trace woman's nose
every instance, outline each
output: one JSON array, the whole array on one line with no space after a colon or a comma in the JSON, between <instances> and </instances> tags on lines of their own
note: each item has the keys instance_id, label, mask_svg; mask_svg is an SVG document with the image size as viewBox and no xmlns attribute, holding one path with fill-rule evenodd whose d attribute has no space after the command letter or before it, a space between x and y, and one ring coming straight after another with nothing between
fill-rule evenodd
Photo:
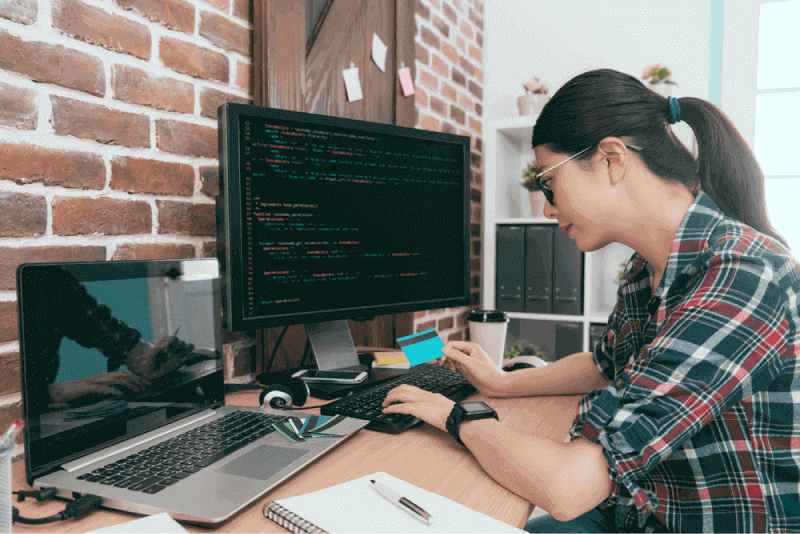
<instances>
[{"instance_id":1,"label":"woman's nose","mask_svg":"<svg viewBox=\"0 0 800 534\"><path fill-rule=\"evenodd\" d=\"M544 206L543 213L546 218L552 219L556 218L556 213L557 211L553 205L546 201Z\"/></svg>"}]
</instances>

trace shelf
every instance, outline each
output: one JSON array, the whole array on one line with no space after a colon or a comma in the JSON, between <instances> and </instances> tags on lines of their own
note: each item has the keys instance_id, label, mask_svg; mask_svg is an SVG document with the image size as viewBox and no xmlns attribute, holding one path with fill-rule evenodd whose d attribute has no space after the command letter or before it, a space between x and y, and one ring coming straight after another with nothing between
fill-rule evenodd
<instances>
[{"instance_id":1,"label":"shelf","mask_svg":"<svg viewBox=\"0 0 800 534\"><path fill-rule=\"evenodd\" d=\"M604 315L600 312L595 312L589 315L563 315L535 313L513 312L505 312L507 316L512 319L548 321L583 323L596 323L605 324L611 311L609 309L608 314Z\"/></svg>"},{"instance_id":2,"label":"shelf","mask_svg":"<svg viewBox=\"0 0 800 534\"><path fill-rule=\"evenodd\" d=\"M536 225L549 224L553 225L557 224L557 220L550 219L546 218L504 218L500 219L497 219L493 222L496 224L506 224L529 225L535 224Z\"/></svg>"}]
</instances>

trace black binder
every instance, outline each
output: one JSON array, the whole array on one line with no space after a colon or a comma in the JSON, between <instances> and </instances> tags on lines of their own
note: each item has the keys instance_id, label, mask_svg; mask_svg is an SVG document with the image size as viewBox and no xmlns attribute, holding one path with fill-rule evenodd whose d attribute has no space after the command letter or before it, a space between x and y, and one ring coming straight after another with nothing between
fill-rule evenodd
<instances>
[{"instance_id":1,"label":"black binder","mask_svg":"<svg viewBox=\"0 0 800 534\"><path fill-rule=\"evenodd\" d=\"M554 288L552 314L580 315L583 311L583 253L572 240L563 231L555 231L554 250L554 267L553 284Z\"/></svg>"},{"instance_id":2,"label":"black binder","mask_svg":"<svg viewBox=\"0 0 800 534\"><path fill-rule=\"evenodd\" d=\"M583 344L582 340L583 336L583 325L580 323L555 323L555 359L557 360L562 358L582 351Z\"/></svg>"},{"instance_id":3,"label":"black binder","mask_svg":"<svg viewBox=\"0 0 800 534\"><path fill-rule=\"evenodd\" d=\"M525 288L525 312L532 313L541 313L548 314L552 312L553 257L553 242L554 226L530 226L526 227Z\"/></svg>"},{"instance_id":4,"label":"black binder","mask_svg":"<svg viewBox=\"0 0 800 534\"><path fill-rule=\"evenodd\" d=\"M524 252L525 228L521 226L501 226L497 227L496 265L497 269L496 278L496 306L498 310L513 312L524 312L523 291L525 275Z\"/></svg>"},{"instance_id":5,"label":"black binder","mask_svg":"<svg viewBox=\"0 0 800 534\"><path fill-rule=\"evenodd\" d=\"M589 333L590 337L590 341L589 350L593 351L595 345L601 338L605 334L607 327L607 325L592 323L594 324L590 324L590 331Z\"/></svg>"}]
</instances>

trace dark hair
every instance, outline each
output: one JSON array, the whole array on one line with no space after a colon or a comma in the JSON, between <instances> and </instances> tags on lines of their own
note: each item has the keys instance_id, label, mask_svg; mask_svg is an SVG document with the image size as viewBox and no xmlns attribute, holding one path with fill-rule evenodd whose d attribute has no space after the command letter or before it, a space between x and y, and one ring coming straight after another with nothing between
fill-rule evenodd
<instances>
[{"instance_id":1,"label":"dark hair","mask_svg":"<svg viewBox=\"0 0 800 534\"><path fill-rule=\"evenodd\" d=\"M725 215L740 221L788 246L785 240L771 225L767 213L764 190L764 176L752 151L731 121L717 106L699 98L685 97L678 99L682 118L693 130L699 147L697 160L669 128L670 109L666 98L649 89L635 77L609 69L588 71L573 78L557 91L538 117L533 131L532 147L543 145L552 151L573 155L589 147L593 148L575 159L589 159L603 138L609 137L630 138L632 143L643 148L639 154L648 168L655 174L667 180L680 182L692 187L698 184L722 210Z\"/></svg>"}]
</instances>

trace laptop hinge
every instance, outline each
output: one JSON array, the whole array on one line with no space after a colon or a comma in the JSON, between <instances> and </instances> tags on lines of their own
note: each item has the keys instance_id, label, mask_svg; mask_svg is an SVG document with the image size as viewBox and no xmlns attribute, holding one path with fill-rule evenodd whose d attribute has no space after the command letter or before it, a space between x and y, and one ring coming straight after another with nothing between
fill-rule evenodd
<instances>
[{"instance_id":1,"label":"laptop hinge","mask_svg":"<svg viewBox=\"0 0 800 534\"><path fill-rule=\"evenodd\" d=\"M209 409L167 426L129 440L108 448L61 465L61 468L68 472L72 472L125 451L138 447L149 441L157 440L170 433L216 415L215 411Z\"/></svg>"}]
</instances>

